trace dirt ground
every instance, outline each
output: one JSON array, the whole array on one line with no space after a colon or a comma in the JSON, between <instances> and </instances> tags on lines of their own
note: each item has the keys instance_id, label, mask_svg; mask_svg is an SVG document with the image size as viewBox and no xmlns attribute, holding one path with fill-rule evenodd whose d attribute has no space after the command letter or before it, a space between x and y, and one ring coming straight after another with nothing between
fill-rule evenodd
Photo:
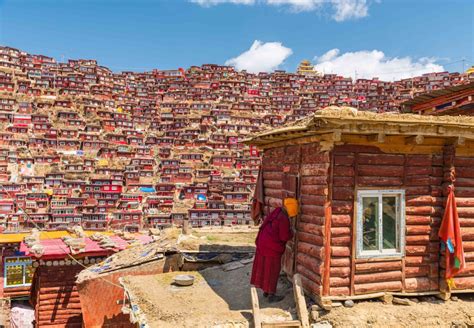
<instances>
[{"instance_id":1,"label":"dirt ground","mask_svg":"<svg viewBox=\"0 0 474 328\"><path fill-rule=\"evenodd\" d=\"M408 306L407 305L385 304L379 301L362 301L356 302L353 308L340 307L334 308L329 312L321 311L320 321L327 321L332 327L370 327L374 328L405 327L445 327L468 328L474 327L474 294L456 294L457 301L450 300L446 302L431 296L408 299L418 302Z\"/></svg>"},{"instance_id":2,"label":"dirt ground","mask_svg":"<svg viewBox=\"0 0 474 328\"><path fill-rule=\"evenodd\" d=\"M124 283L134 296L139 307L145 314L150 327L190 327L237 328L250 327L252 323L251 301L249 279L250 281L251 262L238 269L225 271L220 267L209 268L200 272L188 272L195 276L195 282L193 286L187 287L178 287L171 284L174 276L185 272L177 272L151 276L143 276L125 277ZM296 315L294 307L293 294L290 284L282 278L279 284L279 292L286 295L285 299L270 306L260 294L260 304L263 320L280 321L292 319Z\"/></svg>"}]
</instances>

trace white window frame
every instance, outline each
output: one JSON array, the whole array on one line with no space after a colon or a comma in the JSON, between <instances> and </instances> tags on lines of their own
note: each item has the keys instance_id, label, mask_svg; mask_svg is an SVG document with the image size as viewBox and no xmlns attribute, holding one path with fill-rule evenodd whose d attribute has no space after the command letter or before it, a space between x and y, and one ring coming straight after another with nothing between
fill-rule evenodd
<instances>
[{"instance_id":1,"label":"white window frame","mask_svg":"<svg viewBox=\"0 0 474 328\"><path fill-rule=\"evenodd\" d=\"M357 203L356 222L357 226L356 243L356 254L357 258L368 258L403 257L405 254L405 222L406 218L405 207L405 190L389 190L376 189L372 190L357 190ZM363 229L362 212L363 204L362 199L366 197L379 197L378 238L379 250L363 251ZM399 250L393 249L382 249L383 228L382 205L383 207L382 196L397 196L397 223L398 227L397 234L397 240L399 244Z\"/></svg>"},{"instance_id":2,"label":"white window frame","mask_svg":"<svg viewBox=\"0 0 474 328\"><path fill-rule=\"evenodd\" d=\"M32 265L32 259L27 257L23 256L12 256L10 257L5 257L4 268L4 288L15 288L20 287L29 286L32 284L30 283L26 283L26 266L31 265ZM10 266L22 266L23 274L23 282L22 284L14 285L7 285L7 273L8 267L12 267ZM9 262L6 261L10 259L16 259L18 260L17 261L8 263ZM27 258L30 260L28 261L20 261L17 259L22 259L26 259Z\"/></svg>"}]
</instances>

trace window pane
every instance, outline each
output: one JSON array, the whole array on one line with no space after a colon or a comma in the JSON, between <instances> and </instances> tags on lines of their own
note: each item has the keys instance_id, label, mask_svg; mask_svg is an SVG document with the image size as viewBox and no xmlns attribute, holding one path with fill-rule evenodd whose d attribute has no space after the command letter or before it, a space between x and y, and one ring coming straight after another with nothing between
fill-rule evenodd
<instances>
[{"instance_id":1,"label":"window pane","mask_svg":"<svg viewBox=\"0 0 474 328\"><path fill-rule=\"evenodd\" d=\"M397 197L391 196L383 196L383 222L382 226L383 230L383 249L397 249L397 244L396 240L397 232L397 203L396 201Z\"/></svg>"},{"instance_id":2,"label":"window pane","mask_svg":"<svg viewBox=\"0 0 474 328\"><path fill-rule=\"evenodd\" d=\"M31 284L35 269L30 263L29 265L25 265L25 284Z\"/></svg>"},{"instance_id":3,"label":"window pane","mask_svg":"<svg viewBox=\"0 0 474 328\"><path fill-rule=\"evenodd\" d=\"M23 283L23 265L12 265L10 266L6 266L6 286L11 286L22 285Z\"/></svg>"},{"instance_id":4,"label":"window pane","mask_svg":"<svg viewBox=\"0 0 474 328\"><path fill-rule=\"evenodd\" d=\"M362 203L363 234L363 250L379 250L378 243L378 197L364 197Z\"/></svg>"}]
</instances>

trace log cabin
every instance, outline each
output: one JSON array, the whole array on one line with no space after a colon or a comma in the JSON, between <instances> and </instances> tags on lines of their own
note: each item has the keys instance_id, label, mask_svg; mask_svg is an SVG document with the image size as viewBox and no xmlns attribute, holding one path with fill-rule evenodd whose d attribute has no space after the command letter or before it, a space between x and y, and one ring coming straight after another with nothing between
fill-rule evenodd
<instances>
[{"instance_id":1,"label":"log cabin","mask_svg":"<svg viewBox=\"0 0 474 328\"><path fill-rule=\"evenodd\" d=\"M300 212L294 223L296 237L287 244L282 268L290 277L295 273L301 274L304 287L308 295L324 306L330 307L332 301L338 300L389 297L396 295L436 295L445 299L453 292L474 292L474 118L446 116L438 117L409 114L379 114L358 111L352 108L329 107L288 126L260 133L246 140L247 144L256 145L263 151L262 170L264 201L264 214L281 205L284 197L296 197L300 204ZM449 291L445 282L445 261L441 251L438 230L443 217L448 186L454 186L467 268L454 278L456 287Z\"/></svg>"}]
</instances>

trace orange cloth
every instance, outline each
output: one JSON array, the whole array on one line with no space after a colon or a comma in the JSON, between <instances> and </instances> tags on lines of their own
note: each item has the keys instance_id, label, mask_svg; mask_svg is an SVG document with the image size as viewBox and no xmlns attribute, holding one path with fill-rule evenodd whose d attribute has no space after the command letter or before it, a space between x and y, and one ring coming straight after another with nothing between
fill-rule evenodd
<instances>
[{"instance_id":1,"label":"orange cloth","mask_svg":"<svg viewBox=\"0 0 474 328\"><path fill-rule=\"evenodd\" d=\"M298 213L298 201L294 198L285 198L283 204L287 212L289 217L293 217L297 215Z\"/></svg>"},{"instance_id":2,"label":"orange cloth","mask_svg":"<svg viewBox=\"0 0 474 328\"><path fill-rule=\"evenodd\" d=\"M449 193L446 204L443 219L438 234L442 242L442 250L445 249L446 268L445 278L448 280L454 277L454 276L465 268L465 259L463 249L462 239L454 192L452 185L449 189Z\"/></svg>"}]
</instances>

